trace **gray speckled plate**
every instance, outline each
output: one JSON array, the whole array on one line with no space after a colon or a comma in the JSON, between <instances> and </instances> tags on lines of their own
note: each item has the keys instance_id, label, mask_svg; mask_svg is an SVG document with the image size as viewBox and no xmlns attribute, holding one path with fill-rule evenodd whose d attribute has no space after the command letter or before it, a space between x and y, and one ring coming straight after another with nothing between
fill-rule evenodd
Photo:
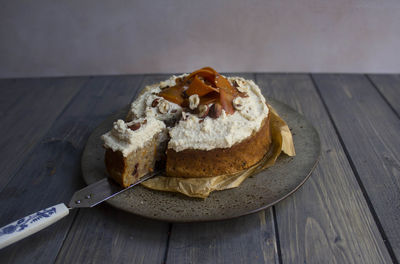
<instances>
[{"instance_id":1,"label":"gray speckled plate","mask_svg":"<svg viewBox=\"0 0 400 264\"><path fill-rule=\"evenodd\" d=\"M177 222L206 221L228 219L252 213L266 208L284 199L297 190L309 177L317 162L320 152L320 140L317 132L311 124L300 114L288 106L271 98L266 99L287 123L292 130L296 153L296 157L289 157L282 153L274 166L248 178L238 188L210 193L209 197L205 199L192 198L176 193L165 192L150 190L142 186L136 186L107 201L111 206L142 216L161 220ZM111 116L97 127L89 138L82 157L82 167L83 177L86 183L90 184L107 176L104 164L104 150L100 136L111 128L112 122L119 118L124 118L128 108L124 108L119 112Z\"/></svg>"}]
</instances>

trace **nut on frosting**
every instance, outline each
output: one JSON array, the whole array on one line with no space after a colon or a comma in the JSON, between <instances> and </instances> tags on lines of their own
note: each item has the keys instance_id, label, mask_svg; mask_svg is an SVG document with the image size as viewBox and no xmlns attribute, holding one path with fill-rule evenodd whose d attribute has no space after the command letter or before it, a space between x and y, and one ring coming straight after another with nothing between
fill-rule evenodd
<instances>
[{"instance_id":1,"label":"nut on frosting","mask_svg":"<svg viewBox=\"0 0 400 264\"><path fill-rule=\"evenodd\" d=\"M189 97L189 108L192 110L196 109L200 102L200 96L199 98L198 94L194 94Z\"/></svg>"},{"instance_id":2,"label":"nut on frosting","mask_svg":"<svg viewBox=\"0 0 400 264\"><path fill-rule=\"evenodd\" d=\"M161 121L154 118L149 118L145 119L141 118L141 119L126 123L126 122L122 120L117 120L115 123L114 121L112 130L105 134L101 138L103 139L105 147L110 148L114 151L121 151L124 157L128 156L130 152L139 147L143 147L144 143L150 139L157 133L158 133L166 128L165 124ZM140 123L141 125L138 129L134 130L128 128L136 123Z\"/></svg>"},{"instance_id":3,"label":"nut on frosting","mask_svg":"<svg viewBox=\"0 0 400 264\"><path fill-rule=\"evenodd\" d=\"M160 113L164 114L168 113L170 107L169 103L165 100L162 100L158 105L158 109L160 112Z\"/></svg>"}]
</instances>

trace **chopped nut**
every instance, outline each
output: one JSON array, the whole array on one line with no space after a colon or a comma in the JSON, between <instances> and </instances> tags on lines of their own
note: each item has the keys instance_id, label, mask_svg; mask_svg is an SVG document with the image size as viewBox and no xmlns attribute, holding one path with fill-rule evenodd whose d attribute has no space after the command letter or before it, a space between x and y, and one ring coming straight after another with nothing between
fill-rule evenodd
<instances>
[{"instance_id":1,"label":"chopped nut","mask_svg":"<svg viewBox=\"0 0 400 264\"><path fill-rule=\"evenodd\" d=\"M168 112L170 107L169 103L166 101L164 100L160 102L158 106L158 109L160 113L164 114Z\"/></svg>"},{"instance_id":2,"label":"chopped nut","mask_svg":"<svg viewBox=\"0 0 400 264\"><path fill-rule=\"evenodd\" d=\"M147 119L144 119L142 123L143 125L146 124L147 124Z\"/></svg>"},{"instance_id":3,"label":"chopped nut","mask_svg":"<svg viewBox=\"0 0 400 264\"><path fill-rule=\"evenodd\" d=\"M181 112L182 116L182 120L186 120L187 119L187 115L186 112L183 111Z\"/></svg>"},{"instance_id":4,"label":"chopped nut","mask_svg":"<svg viewBox=\"0 0 400 264\"><path fill-rule=\"evenodd\" d=\"M249 97L249 95L245 92L240 92L238 93L240 97L245 98Z\"/></svg>"},{"instance_id":5,"label":"chopped nut","mask_svg":"<svg viewBox=\"0 0 400 264\"><path fill-rule=\"evenodd\" d=\"M245 100L241 97L237 97L232 101L234 102L232 102L235 109L238 110L242 110L244 108Z\"/></svg>"},{"instance_id":6,"label":"chopped nut","mask_svg":"<svg viewBox=\"0 0 400 264\"><path fill-rule=\"evenodd\" d=\"M205 118L208 115L209 111L209 106L207 105L202 104L200 105L199 105L198 109L199 113L199 117L201 118Z\"/></svg>"},{"instance_id":7,"label":"chopped nut","mask_svg":"<svg viewBox=\"0 0 400 264\"><path fill-rule=\"evenodd\" d=\"M138 130L141 126L141 124L139 123L134 123L131 125L127 127L133 131L135 131Z\"/></svg>"},{"instance_id":8,"label":"chopped nut","mask_svg":"<svg viewBox=\"0 0 400 264\"><path fill-rule=\"evenodd\" d=\"M218 118L222 113L222 106L218 103L213 104L210 108L209 112L209 116L213 118Z\"/></svg>"},{"instance_id":9,"label":"chopped nut","mask_svg":"<svg viewBox=\"0 0 400 264\"><path fill-rule=\"evenodd\" d=\"M200 102L200 98L199 98L198 94L194 94L189 97L189 108L192 110L196 109Z\"/></svg>"},{"instance_id":10,"label":"chopped nut","mask_svg":"<svg viewBox=\"0 0 400 264\"><path fill-rule=\"evenodd\" d=\"M239 78L239 79L233 81L233 85L239 93L240 94L244 94L242 95L246 94L247 91L248 93L248 86L247 86L245 81L243 79Z\"/></svg>"},{"instance_id":11,"label":"chopped nut","mask_svg":"<svg viewBox=\"0 0 400 264\"><path fill-rule=\"evenodd\" d=\"M159 103L159 99L154 99L151 105L152 107L156 107Z\"/></svg>"}]
</instances>

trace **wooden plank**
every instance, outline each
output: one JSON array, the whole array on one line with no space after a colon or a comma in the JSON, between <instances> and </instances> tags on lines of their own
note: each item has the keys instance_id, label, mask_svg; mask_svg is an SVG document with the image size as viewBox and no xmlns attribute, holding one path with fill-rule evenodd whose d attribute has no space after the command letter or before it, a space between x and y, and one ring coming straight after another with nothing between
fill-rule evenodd
<instances>
[{"instance_id":1,"label":"wooden plank","mask_svg":"<svg viewBox=\"0 0 400 264\"><path fill-rule=\"evenodd\" d=\"M110 114L116 111L122 106L130 102L136 92L142 78L141 76L121 76L117 77L97 77L90 80L54 124L41 142L34 150L31 155L8 185L0 194L0 226L25 215L60 202L68 202L74 191L84 186L80 170L80 162L81 154L87 138L96 125ZM70 228L77 211L72 211L69 216L52 226L26 239L8 247L0 251L0 263L50 263L55 261L57 255ZM99 221L103 214L117 214L114 209L95 208L84 213L84 215L90 215L94 221ZM130 224L143 227L145 231L159 230L158 225L165 226L164 223L149 225L141 224L140 220L134 221ZM91 248L93 241L80 245L79 249L83 252ZM111 237L118 233L113 229L104 228L104 234ZM132 248L142 242L134 240L129 244ZM112 225L109 227L122 228L126 226ZM95 233L99 235L95 239L102 239L101 234ZM110 246L107 239L104 243ZM83 223L78 219L77 223ZM154 249L158 246L154 244ZM75 253L81 255L79 251Z\"/></svg>"},{"instance_id":2,"label":"wooden plank","mask_svg":"<svg viewBox=\"0 0 400 264\"><path fill-rule=\"evenodd\" d=\"M400 75L386 74L382 74L378 75L368 75L368 78L372 81L375 86L380 92L385 99L396 112L398 117L400 116Z\"/></svg>"},{"instance_id":3,"label":"wooden plank","mask_svg":"<svg viewBox=\"0 0 400 264\"><path fill-rule=\"evenodd\" d=\"M390 263L391 259L359 186L336 134L333 126L309 76L305 75L279 74L270 75L266 74L256 74L257 83L262 87L265 94L286 103L305 115L314 125L319 132L322 146L321 156L317 167L308 181L293 195L276 206L277 227L279 235L282 258L282 263Z\"/></svg>"},{"instance_id":4,"label":"wooden plank","mask_svg":"<svg viewBox=\"0 0 400 264\"><path fill-rule=\"evenodd\" d=\"M397 258L400 259L400 230L399 226L400 208L400 140L399 136L400 130L400 120L367 79L361 75L313 75L314 79L345 145L351 160L363 185L380 222Z\"/></svg>"},{"instance_id":5,"label":"wooden plank","mask_svg":"<svg viewBox=\"0 0 400 264\"><path fill-rule=\"evenodd\" d=\"M2 129L0 131L0 192L15 174L17 170L29 155L38 142L48 130L56 118L79 90L87 78L79 77L81 78L62 78L40 79L4 80L0 80L0 126Z\"/></svg>"},{"instance_id":6,"label":"wooden plank","mask_svg":"<svg viewBox=\"0 0 400 264\"><path fill-rule=\"evenodd\" d=\"M190 223L180 224L173 224L167 258L167 263L279 263L275 234L274 225L272 217L272 208L262 211L258 213L234 219L215 222Z\"/></svg>"},{"instance_id":7,"label":"wooden plank","mask_svg":"<svg viewBox=\"0 0 400 264\"><path fill-rule=\"evenodd\" d=\"M95 208L85 209L81 209L73 226L63 246L57 259L56 263L162 263L163 261L166 248L169 227L168 223L142 218L126 212L118 210L106 205L101 205Z\"/></svg>"},{"instance_id":8,"label":"wooden plank","mask_svg":"<svg viewBox=\"0 0 400 264\"><path fill-rule=\"evenodd\" d=\"M82 263L91 262L95 263L99 262L104 263L160 263L163 261L168 237L169 224L167 223L154 221L134 216L105 205L94 208L81 210L78 215L73 227L67 237L57 259L56 263ZM140 87L159 81L166 79L167 75L149 75L144 78ZM107 111L108 115L114 111Z\"/></svg>"},{"instance_id":9,"label":"wooden plank","mask_svg":"<svg viewBox=\"0 0 400 264\"><path fill-rule=\"evenodd\" d=\"M272 208L255 214L225 221L203 223L173 224L169 244L169 248L167 258L167 263L279 263L273 218ZM255 74L236 73L234 74L227 73L226 76L241 76L247 79L255 79Z\"/></svg>"}]
</instances>

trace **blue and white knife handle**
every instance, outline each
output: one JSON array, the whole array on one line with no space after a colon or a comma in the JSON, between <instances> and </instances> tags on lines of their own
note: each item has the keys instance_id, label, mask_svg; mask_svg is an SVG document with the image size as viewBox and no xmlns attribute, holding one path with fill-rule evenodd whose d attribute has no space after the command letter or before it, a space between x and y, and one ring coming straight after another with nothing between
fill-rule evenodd
<instances>
[{"instance_id":1,"label":"blue and white knife handle","mask_svg":"<svg viewBox=\"0 0 400 264\"><path fill-rule=\"evenodd\" d=\"M64 217L69 214L69 209L65 206L66 205L62 203L37 212L28 216L22 218L1 228L0 229L0 249L31 235L47 227L56 222Z\"/></svg>"}]
</instances>

